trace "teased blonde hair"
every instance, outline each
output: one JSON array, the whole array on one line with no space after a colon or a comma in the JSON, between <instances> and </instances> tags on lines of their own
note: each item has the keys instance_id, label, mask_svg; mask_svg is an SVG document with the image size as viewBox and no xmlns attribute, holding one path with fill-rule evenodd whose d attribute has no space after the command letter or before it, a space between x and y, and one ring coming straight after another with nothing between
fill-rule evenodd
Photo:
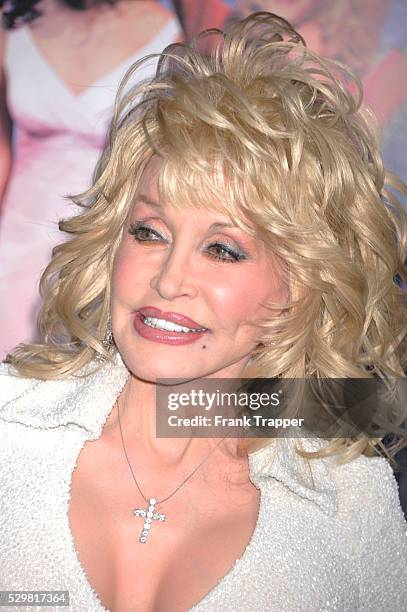
<instances>
[{"instance_id":1,"label":"teased blonde hair","mask_svg":"<svg viewBox=\"0 0 407 612\"><path fill-rule=\"evenodd\" d=\"M102 344L109 313L111 269L141 175L149 161L157 154L162 160L158 186L163 200L180 208L205 206L228 212L248 231L253 227L283 264L291 295L283 316L273 316L273 304L265 342L258 345L244 376L263 377L404 377L406 322L405 295L394 279L406 282L407 216L394 194L385 185L407 192L405 185L383 168L372 114L361 107L362 87L359 78L342 64L321 57L306 48L303 38L284 20L269 13L257 13L225 29L205 31L189 45L172 44L160 56L156 76L148 82L130 85L140 65L155 56L138 61L129 71L120 87L107 145L97 169L91 189L71 199L84 210L78 215L60 222L60 229L72 238L56 246L39 285L43 301L38 323L43 342L20 345L8 356L21 375L55 380L75 373L94 359L96 351L108 356ZM333 440L319 455L338 454L346 461L362 453L371 454L380 440L363 438ZM264 445L268 440L250 441L249 447ZM211 55L200 52L210 41Z\"/></svg>"}]
</instances>

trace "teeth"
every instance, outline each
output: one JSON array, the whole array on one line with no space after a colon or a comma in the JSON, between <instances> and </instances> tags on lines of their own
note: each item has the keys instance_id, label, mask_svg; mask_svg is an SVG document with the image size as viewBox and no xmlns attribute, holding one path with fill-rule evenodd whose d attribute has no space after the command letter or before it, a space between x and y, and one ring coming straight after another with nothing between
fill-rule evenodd
<instances>
[{"instance_id":1,"label":"teeth","mask_svg":"<svg viewBox=\"0 0 407 612\"><path fill-rule=\"evenodd\" d=\"M163 319L159 319L151 317L145 317L143 321L146 325L157 328L167 331L184 332L184 333L191 332L206 331L206 328L191 328L183 326L178 325L174 323Z\"/></svg>"}]
</instances>

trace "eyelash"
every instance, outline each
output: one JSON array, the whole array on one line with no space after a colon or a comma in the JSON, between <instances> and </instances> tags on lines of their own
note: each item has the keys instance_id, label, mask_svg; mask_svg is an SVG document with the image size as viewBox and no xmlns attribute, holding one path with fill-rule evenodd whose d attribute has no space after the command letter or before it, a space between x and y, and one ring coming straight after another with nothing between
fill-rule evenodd
<instances>
[{"instance_id":1,"label":"eyelash","mask_svg":"<svg viewBox=\"0 0 407 612\"><path fill-rule=\"evenodd\" d=\"M224 252L233 257L233 259L228 259L219 255L216 255L208 251L208 255L212 258L216 260L228 263L235 263L247 258L245 254L234 249L228 245L216 241L209 246L214 247L222 248ZM157 240L143 239L139 237L139 232L145 230L153 234L159 238L163 237L155 230L143 222L137 222L130 225L128 233L133 236L136 241L140 243L145 242L153 242Z\"/></svg>"}]
</instances>

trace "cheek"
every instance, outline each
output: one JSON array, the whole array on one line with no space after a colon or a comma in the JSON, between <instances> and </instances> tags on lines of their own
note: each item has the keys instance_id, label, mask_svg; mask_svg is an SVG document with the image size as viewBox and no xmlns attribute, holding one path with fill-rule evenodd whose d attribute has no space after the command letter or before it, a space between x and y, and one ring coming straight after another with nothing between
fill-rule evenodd
<instances>
[{"instance_id":1,"label":"cheek","mask_svg":"<svg viewBox=\"0 0 407 612\"><path fill-rule=\"evenodd\" d=\"M263 305L272 302L285 303L287 300L287 291L276 271L257 269L256 271L252 270L248 274L242 275L232 283L228 283L223 286L218 288L216 293L217 303L223 313L223 317L228 319L230 324L237 328L238 327L246 324L250 327L259 324L270 319L273 315L273 311Z\"/></svg>"},{"instance_id":2,"label":"cheek","mask_svg":"<svg viewBox=\"0 0 407 612\"><path fill-rule=\"evenodd\" d=\"M119 250L116 254L113 265L112 274L112 292L116 293L122 291L122 289L128 286L130 280L132 276L132 270L134 270L130 258L126 255L125 250Z\"/></svg>"},{"instance_id":3,"label":"cheek","mask_svg":"<svg viewBox=\"0 0 407 612\"><path fill-rule=\"evenodd\" d=\"M250 270L244 275L241 268L238 275L232 273L210 284L208 293L211 297L211 309L215 312L218 319L224 320L228 327L238 327L246 322L250 324L270 313L259 304L271 299L277 301L282 300L276 278L270 278L270 275L258 270Z\"/></svg>"},{"instance_id":4,"label":"cheek","mask_svg":"<svg viewBox=\"0 0 407 612\"><path fill-rule=\"evenodd\" d=\"M118 250L115 257L112 270L112 293L116 295L126 295L133 292L135 288L141 285L145 287L149 273L148 269L140 262L140 258L135 256L135 252L130 250L125 246Z\"/></svg>"}]
</instances>

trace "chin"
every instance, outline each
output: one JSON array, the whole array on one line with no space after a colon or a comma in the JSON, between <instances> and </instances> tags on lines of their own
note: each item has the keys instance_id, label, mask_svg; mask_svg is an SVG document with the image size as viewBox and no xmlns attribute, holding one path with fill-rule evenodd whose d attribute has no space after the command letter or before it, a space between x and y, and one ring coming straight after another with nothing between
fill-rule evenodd
<instances>
[{"instance_id":1,"label":"chin","mask_svg":"<svg viewBox=\"0 0 407 612\"><path fill-rule=\"evenodd\" d=\"M145 381L155 383L160 379L177 379L188 380L197 379L207 375L207 369L198 367L196 363L193 367L185 367L189 360L185 359L185 365L183 359L175 357L170 361L167 356L161 360L156 357L150 357L139 353L129 356L129 352L124 351L123 356L125 363L133 375L138 378Z\"/></svg>"}]
</instances>

